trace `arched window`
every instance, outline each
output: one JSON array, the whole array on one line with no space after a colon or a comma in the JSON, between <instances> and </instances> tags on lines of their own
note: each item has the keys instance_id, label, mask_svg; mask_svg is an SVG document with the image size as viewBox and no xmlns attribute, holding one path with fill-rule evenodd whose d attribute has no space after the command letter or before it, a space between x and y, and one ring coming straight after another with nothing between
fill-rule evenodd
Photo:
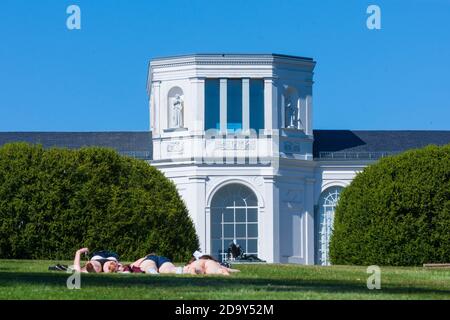
<instances>
[{"instance_id":1,"label":"arched window","mask_svg":"<svg viewBox=\"0 0 450 320\"><path fill-rule=\"evenodd\" d=\"M214 196L211 203L211 237L212 242L211 255L217 258L221 261L226 257L226 251L232 241L238 244L248 254L258 255L258 201L254 192L246 186L237 183L233 183L225 186L218 190Z\"/></svg>"},{"instance_id":2,"label":"arched window","mask_svg":"<svg viewBox=\"0 0 450 320\"><path fill-rule=\"evenodd\" d=\"M316 252L315 254L316 264L323 265L330 265L329 254L329 246L331 235L333 230L334 216L339 197L343 187L338 186L334 186L323 191L319 199L315 217L315 244Z\"/></svg>"}]
</instances>

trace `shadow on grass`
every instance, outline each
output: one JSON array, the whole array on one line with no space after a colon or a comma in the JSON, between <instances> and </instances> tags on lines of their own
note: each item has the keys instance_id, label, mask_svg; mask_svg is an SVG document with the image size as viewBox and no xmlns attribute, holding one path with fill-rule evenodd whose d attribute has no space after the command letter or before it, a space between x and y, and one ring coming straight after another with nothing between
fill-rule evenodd
<instances>
[{"instance_id":1,"label":"shadow on grass","mask_svg":"<svg viewBox=\"0 0 450 320\"><path fill-rule=\"evenodd\" d=\"M319 293L348 293L361 294L369 292L365 282L361 282L346 280L333 280L325 279L311 280L289 279L252 278L238 277L192 276L148 275L108 275L82 274L83 288L106 288L111 289L116 287L120 289L134 287L132 286L166 289L175 293L177 288L190 288L194 290L212 290L216 291L225 290L230 291L243 289L243 288L257 291L278 292L300 292L313 291ZM54 272L42 273L11 272L7 273L0 273L0 283L2 287L27 286L54 286L60 288L65 288L67 279L71 274ZM395 287L392 283L384 286L382 292L386 294L438 294L450 296L450 290L409 286Z\"/></svg>"}]
</instances>

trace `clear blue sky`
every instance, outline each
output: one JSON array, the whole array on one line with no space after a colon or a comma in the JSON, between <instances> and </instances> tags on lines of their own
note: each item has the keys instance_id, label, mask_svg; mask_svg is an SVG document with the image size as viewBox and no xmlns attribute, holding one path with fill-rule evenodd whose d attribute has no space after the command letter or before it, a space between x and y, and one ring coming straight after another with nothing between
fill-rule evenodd
<instances>
[{"instance_id":1,"label":"clear blue sky","mask_svg":"<svg viewBox=\"0 0 450 320\"><path fill-rule=\"evenodd\" d=\"M450 0L345 0L340 1L194 0L179 1L161 0L35 0L2 0L0 4L0 131L132 131L149 130L149 115L146 88L147 64L152 57L193 53L223 52L228 53L278 53L313 57L316 61L314 96L314 127L322 129L403 129L450 130ZM366 28L366 9L370 3L380 5L382 12L382 31L371 31ZM66 8L72 4L80 5L82 13L82 30L70 32L66 27Z\"/></svg>"}]
</instances>

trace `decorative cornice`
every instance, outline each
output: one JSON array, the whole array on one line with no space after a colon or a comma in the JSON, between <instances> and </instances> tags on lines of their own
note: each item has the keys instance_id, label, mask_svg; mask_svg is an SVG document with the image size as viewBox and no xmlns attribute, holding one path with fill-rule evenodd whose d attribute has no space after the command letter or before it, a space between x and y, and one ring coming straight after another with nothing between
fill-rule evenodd
<instances>
[{"instance_id":1,"label":"decorative cornice","mask_svg":"<svg viewBox=\"0 0 450 320\"><path fill-rule=\"evenodd\" d=\"M202 54L204 55L196 54L197 55L177 56L161 58L156 58L151 61L150 66L160 68L176 67L194 65L272 65L276 63L290 63L308 65L315 65L314 60L310 58L273 54Z\"/></svg>"},{"instance_id":2,"label":"decorative cornice","mask_svg":"<svg viewBox=\"0 0 450 320\"><path fill-rule=\"evenodd\" d=\"M152 67L164 68L173 67L187 66L192 65L269 65L273 64L273 61L258 61L244 60L246 61L238 60L201 60L199 61L184 61L168 63L156 64L152 64Z\"/></svg>"},{"instance_id":3,"label":"decorative cornice","mask_svg":"<svg viewBox=\"0 0 450 320\"><path fill-rule=\"evenodd\" d=\"M220 58L225 59L223 58L230 59L249 59L278 58L298 60L306 60L313 61L313 59L308 57L297 56L272 53L266 54L268 53L262 54L242 53L238 54L238 53L207 53L203 54L194 54L180 55L160 57L156 57L151 60L158 61L172 59L179 59L198 58L196 59L206 58L204 59L211 58L216 59Z\"/></svg>"}]
</instances>

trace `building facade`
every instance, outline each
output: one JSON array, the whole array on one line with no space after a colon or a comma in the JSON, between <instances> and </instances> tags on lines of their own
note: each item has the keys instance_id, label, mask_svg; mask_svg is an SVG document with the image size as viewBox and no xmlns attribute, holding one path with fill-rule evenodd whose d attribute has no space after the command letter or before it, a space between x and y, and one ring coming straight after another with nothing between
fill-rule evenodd
<instances>
[{"instance_id":1,"label":"building facade","mask_svg":"<svg viewBox=\"0 0 450 320\"><path fill-rule=\"evenodd\" d=\"M377 131L313 130L313 79L315 63L314 59L276 54L196 54L155 59L151 61L148 74L148 86L151 132L106 133L0 133L0 144L16 141L40 143L47 147L55 146L76 148L87 145L113 147L123 154L143 159L160 170L175 183L186 204L197 231L202 251L221 259L231 242L238 243L245 251L271 263L329 264L328 250L333 224L334 212L341 190L350 184L356 174L382 157L431 144L441 145L450 143L450 131Z\"/></svg>"},{"instance_id":2,"label":"building facade","mask_svg":"<svg viewBox=\"0 0 450 320\"><path fill-rule=\"evenodd\" d=\"M273 54L244 55L210 54L182 56L154 59L150 65L148 84L153 145L153 164L175 182L188 207L197 230L203 251L221 259L231 241L237 242L247 252L270 262L329 265L328 249L333 223L334 211L341 190L349 184L358 172L381 156L389 154L397 150L365 150L339 154L330 149L314 155L313 106L313 74L315 63L314 59ZM351 134L347 137L341 136L350 148L358 145L358 137Z\"/></svg>"}]
</instances>

